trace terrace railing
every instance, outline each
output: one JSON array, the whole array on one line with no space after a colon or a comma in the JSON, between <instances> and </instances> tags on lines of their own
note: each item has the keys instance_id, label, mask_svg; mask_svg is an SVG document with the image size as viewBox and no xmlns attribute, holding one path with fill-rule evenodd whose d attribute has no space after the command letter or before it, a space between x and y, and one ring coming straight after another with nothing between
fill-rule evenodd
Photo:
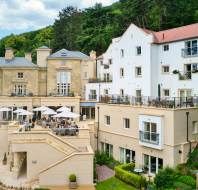
<instances>
[{"instance_id":1,"label":"terrace railing","mask_svg":"<svg viewBox=\"0 0 198 190\"><path fill-rule=\"evenodd\" d=\"M100 101L101 103L116 104L126 104L130 105L147 106L163 108L174 108L193 107L197 107L198 105L198 96L184 97L154 97L138 96L140 97L128 96L110 95L102 96L100 97Z\"/></svg>"}]
</instances>

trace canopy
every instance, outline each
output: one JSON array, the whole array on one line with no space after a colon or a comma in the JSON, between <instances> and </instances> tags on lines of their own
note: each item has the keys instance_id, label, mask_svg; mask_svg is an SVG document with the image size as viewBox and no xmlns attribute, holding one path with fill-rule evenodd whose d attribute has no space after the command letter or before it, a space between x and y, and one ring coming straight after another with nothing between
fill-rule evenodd
<instances>
[{"instance_id":1,"label":"canopy","mask_svg":"<svg viewBox=\"0 0 198 190\"><path fill-rule=\"evenodd\" d=\"M2 107L4 108L0 108L0 112L6 112L11 111L11 109L6 107Z\"/></svg>"},{"instance_id":2,"label":"canopy","mask_svg":"<svg viewBox=\"0 0 198 190\"><path fill-rule=\"evenodd\" d=\"M62 112L56 115L55 115L51 117L60 118L77 118L81 115L71 112L67 111L63 111L65 112Z\"/></svg>"},{"instance_id":3,"label":"canopy","mask_svg":"<svg viewBox=\"0 0 198 190\"><path fill-rule=\"evenodd\" d=\"M33 115L33 113L25 110L21 112L17 115L29 116L27 115Z\"/></svg>"},{"instance_id":4,"label":"canopy","mask_svg":"<svg viewBox=\"0 0 198 190\"><path fill-rule=\"evenodd\" d=\"M32 110L35 111L45 111L49 109L51 109L45 106L40 106L42 107L38 107Z\"/></svg>"},{"instance_id":5,"label":"canopy","mask_svg":"<svg viewBox=\"0 0 198 190\"><path fill-rule=\"evenodd\" d=\"M49 109L47 110L43 112L42 111L42 115L54 115L58 113L54 111L55 110Z\"/></svg>"},{"instance_id":6,"label":"canopy","mask_svg":"<svg viewBox=\"0 0 198 190\"><path fill-rule=\"evenodd\" d=\"M20 113L27 110L22 109L18 109L12 112L15 113Z\"/></svg>"},{"instance_id":7,"label":"canopy","mask_svg":"<svg viewBox=\"0 0 198 190\"><path fill-rule=\"evenodd\" d=\"M62 112L66 111L70 112L70 108L69 108L65 106L62 107L56 110L58 112Z\"/></svg>"}]
</instances>

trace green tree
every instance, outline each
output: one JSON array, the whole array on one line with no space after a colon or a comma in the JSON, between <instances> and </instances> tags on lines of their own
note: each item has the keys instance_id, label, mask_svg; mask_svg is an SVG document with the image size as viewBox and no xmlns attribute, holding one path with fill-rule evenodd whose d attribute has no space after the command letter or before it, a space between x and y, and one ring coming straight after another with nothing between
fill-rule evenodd
<instances>
[{"instance_id":1,"label":"green tree","mask_svg":"<svg viewBox=\"0 0 198 190\"><path fill-rule=\"evenodd\" d=\"M83 13L79 10L78 9L71 6L64 8L60 13L59 11L59 15L58 19L56 19L53 27L54 31L53 36L53 49L55 50L63 48L66 48L70 50L78 49L76 42L77 35L81 32L82 28L82 25Z\"/></svg>"}]
</instances>

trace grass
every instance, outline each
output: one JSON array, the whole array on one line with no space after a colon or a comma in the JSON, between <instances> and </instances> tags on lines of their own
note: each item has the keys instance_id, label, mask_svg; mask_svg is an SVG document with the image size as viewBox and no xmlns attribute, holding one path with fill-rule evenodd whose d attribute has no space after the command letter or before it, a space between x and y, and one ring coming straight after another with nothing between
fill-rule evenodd
<instances>
[{"instance_id":1,"label":"grass","mask_svg":"<svg viewBox=\"0 0 198 190\"><path fill-rule=\"evenodd\" d=\"M104 181L97 183L96 188L96 190L135 190L137 189L125 183L114 177L113 177L111 178L110 178Z\"/></svg>"}]
</instances>

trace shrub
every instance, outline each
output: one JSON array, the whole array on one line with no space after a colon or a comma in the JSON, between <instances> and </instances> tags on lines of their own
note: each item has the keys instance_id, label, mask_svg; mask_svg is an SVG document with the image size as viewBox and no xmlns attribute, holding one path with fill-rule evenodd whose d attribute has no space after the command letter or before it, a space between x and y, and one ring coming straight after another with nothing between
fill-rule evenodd
<instances>
[{"instance_id":1,"label":"shrub","mask_svg":"<svg viewBox=\"0 0 198 190\"><path fill-rule=\"evenodd\" d=\"M72 182L76 182L76 175L75 174L71 174L69 177L69 181Z\"/></svg>"},{"instance_id":2,"label":"shrub","mask_svg":"<svg viewBox=\"0 0 198 190\"><path fill-rule=\"evenodd\" d=\"M181 182L190 186L194 188L196 187L196 181L193 177L186 175L178 177L177 181Z\"/></svg>"},{"instance_id":3,"label":"shrub","mask_svg":"<svg viewBox=\"0 0 198 190\"><path fill-rule=\"evenodd\" d=\"M159 171L159 172L154 179L155 185L156 183L157 188L162 189L169 188L173 187L174 180L175 182L177 178L177 173L171 168L168 167L164 169Z\"/></svg>"},{"instance_id":4,"label":"shrub","mask_svg":"<svg viewBox=\"0 0 198 190\"><path fill-rule=\"evenodd\" d=\"M189 167L186 163L182 164L177 165L176 170L176 171L179 175L183 174L181 175L189 175L193 176L193 175Z\"/></svg>"},{"instance_id":5,"label":"shrub","mask_svg":"<svg viewBox=\"0 0 198 190\"><path fill-rule=\"evenodd\" d=\"M135 165L134 163L128 163L130 164L125 164L118 166L115 167L115 176L121 180L127 183L132 185L137 188L144 187L145 187L146 183L146 181L145 177L143 177L134 173L128 171L130 170L134 170L132 169L136 166Z\"/></svg>"},{"instance_id":6,"label":"shrub","mask_svg":"<svg viewBox=\"0 0 198 190\"><path fill-rule=\"evenodd\" d=\"M120 165L120 162L113 159L113 157L109 157L105 152L99 152L99 151L95 153L95 160L96 164L101 165L105 165L112 169L114 169L115 166Z\"/></svg>"},{"instance_id":7,"label":"shrub","mask_svg":"<svg viewBox=\"0 0 198 190\"><path fill-rule=\"evenodd\" d=\"M177 181L175 182L174 183L174 189L188 190L192 190L192 187L187 185L181 182ZM169 188L168 190L170 190Z\"/></svg>"}]
</instances>

